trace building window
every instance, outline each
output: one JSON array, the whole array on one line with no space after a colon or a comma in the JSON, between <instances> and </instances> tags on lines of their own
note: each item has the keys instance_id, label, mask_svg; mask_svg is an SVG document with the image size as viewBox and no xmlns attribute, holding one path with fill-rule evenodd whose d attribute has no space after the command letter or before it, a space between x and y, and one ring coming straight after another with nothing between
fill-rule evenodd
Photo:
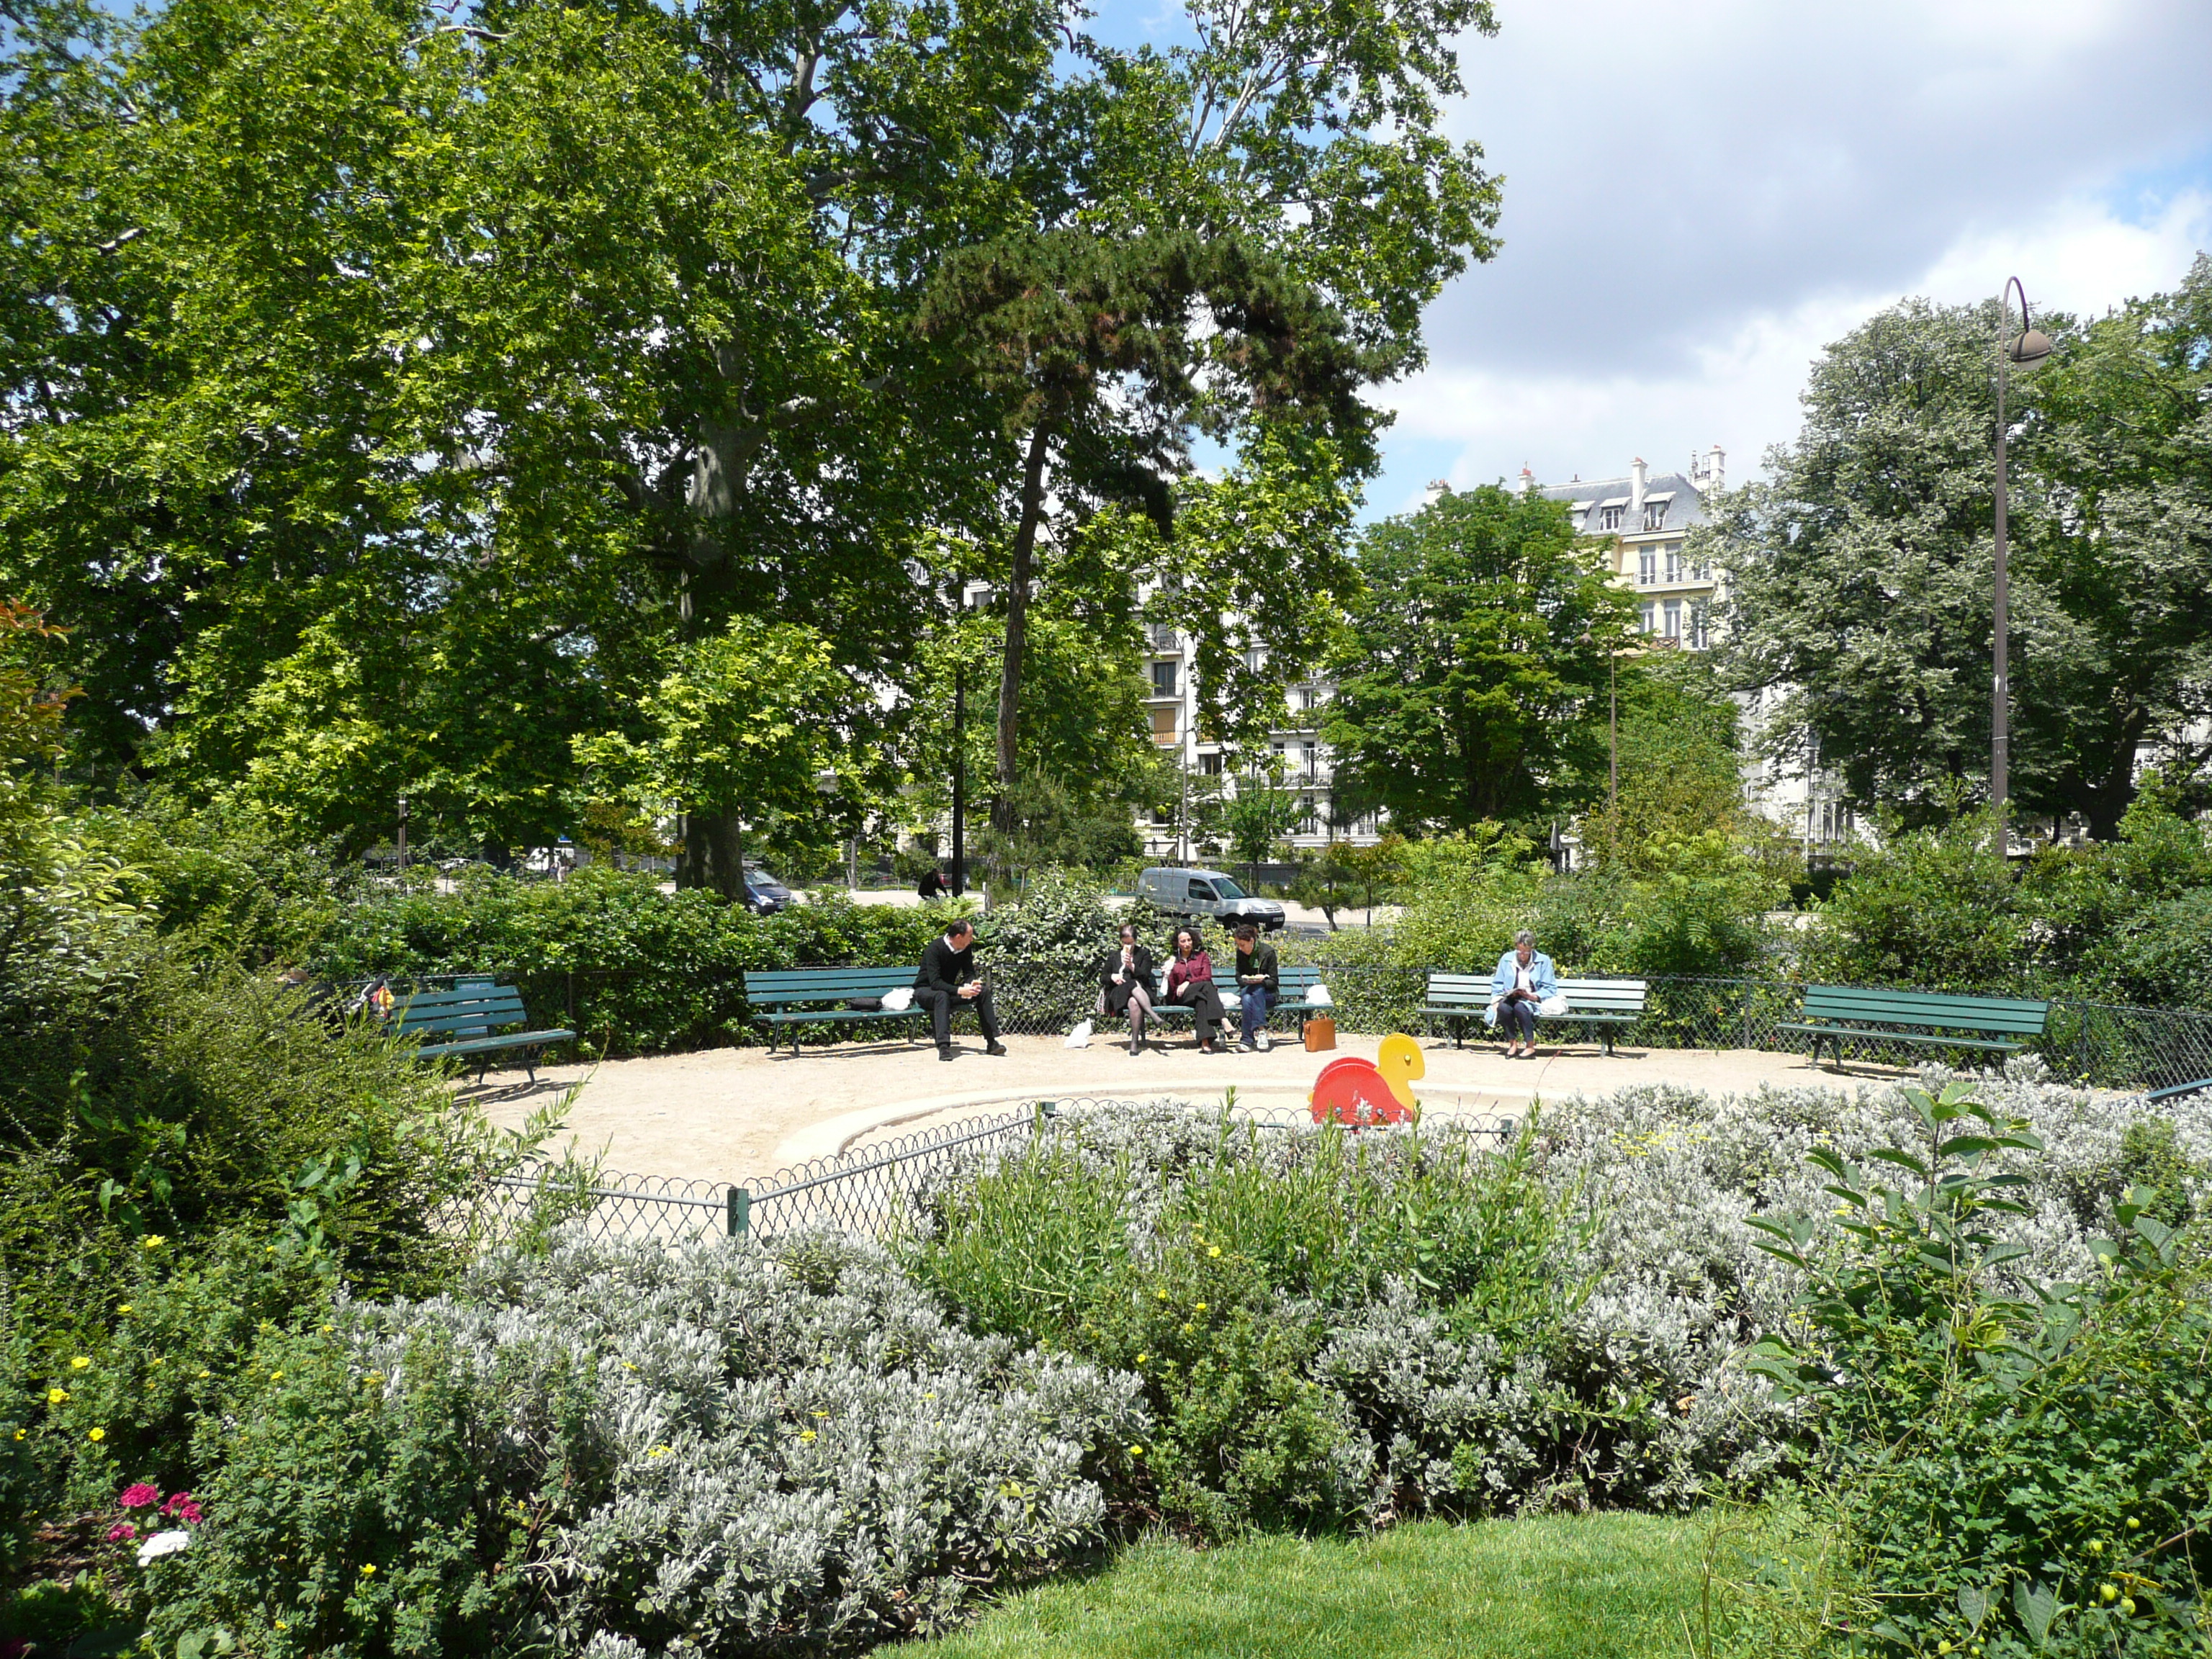
<instances>
[{"instance_id":1,"label":"building window","mask_svg":"<svg viewBox=\"0 0 2212 1659\"><path fill-rule=\"evenodd\" d=\"M1159 828L1170 827L1171 822L1171 816L1168 808L1157 806L1152 812L1152 822L1154 826Z\"/></svg>"},{"instance_id":2,"label":"building window","mask_svg":"<svg viewBox=\"0 0 2212 1659\"><path fill-rule=\"evenodd\" d=\"M1708 607L1705 603L1693 601L1690 605L1687 642L1692 648L1701 650L1707 648L1710 643Z\"/></svg>"},{"instance_id":3,"label":"building window","mask_svg":"<svg viewBox=\"0 0 2212 1659\"><path fill-rule=\"evenodd\" d=\"M1304 711L1311 711L1318 706L1319 695L1316 690L1311 687L1304 687L1299 690L1299 708Z\"/></svg>"},{"instance_id":4,"label":"building window","mask_svg":"<svg viewBox=\"0 0 2212 1659\"><path fill-rule=\"evenodd\" d=\"M1668 509L1668 503L1662 501L1647 502L1644 509L1643 529L1648 532L1663 529Z\"/></svg>"},{"instance_id":5,"label":"building window","mask_svg":"<svg viewBox=\"0 0 2212 1659\"><path fill-rule=\"evenodd\" d=\"M1601 532L1618 532L1621 527L1624 509L1617 506L1607 506L1601 508L1599 515L1600 523L1599 527Z\"/></svg>"},{"instance_id":6,"label":"building window","mask_svg":"<svg viewBox=\"0 0 2212 1659\"><path fill-rule=\"evenodd\" d=\"M1655 550L1647 547L1638 550L1638 585L1649 586L1655 582L1656 574L1656 557Z\"/></svg>"},{"instance_id":7,"label":"building window","mask_svg":"<svg viewBox=\"0 0 2212 1659\"><path fill-rule=\"evenodd\" d=\"M1702 552L1692 557L1689 566L1691 579L1698 581L1710 581L1711 578L1710 560Z\"/></svg>"},{"instance_id":8,"label":"building window","mask_svg":"<svg viewBox=\"0 0 2212 1659\"><path fill-rule=\"evenodd\" d=\"M1666 548L1664 556L1665 580L1669 583L1680 582L1683 578L1680 544L1670 544Z\"/></svg>"},{"instance_id":9,"label":"building window","mask_svg":"<svg viewBox=\"0 0 2212 1659\"><path fill-rule=\"evenodd\" d=\"M1172 660L1156 660L1152 665L1152 695L1158 698L1176 696L1177 664Z\"/></svg>"},{"instance_id":10,"label":"building window","mask_svg":"<svg viewBox=\"0 0 2212 1659\"><path fill-rule=\"evenodd\" d=\"M1313 742L1307 742L1303 744L1304 776L1309 782L1316 779L1316 746Z\"/></svg>"},{"instance_id":11,"label":"building window","mask_svg":"<svg viewBox=\"0 0 2212 1659\"><path fill-rule=\"evenodd\" d=\"M1218 777L1223 771L1223 756L1218 751L1202 754L1200 757L1201 775Z\"/></svg>"},{"instance_id":12,"label":"building window","mask_svg":"<svg viewBox=\"0 0 2212 1659\"><path fill-rule=\"evenodd\" d=\"M1678 640L1681 637L1682 608L1680 600L1669 600L1665 603L1663 609L1664 636L1671 640Z\"/></svg>"},{"instance_id":13,"label":"building window","mask_svg":"<svg viewBox=\"0 0 2212 1659\"><path fill-rule=\"evenodd\" d=\"M1154 708L1152 712L1152 733L1156 743L1164 745L1174 744L1177 736L1176 711L1172 708Z\"/></svg>"},{"instance_id":14,"label":"building window","mask_svg":"<svg viewBox=\"0 0 2212 1659\"><path fill-rule=\"evenodd\" d=\"M1316 833L1316 797L1310 793L1302 796L1300 804L1303 815L1297 832L1303 835L1311 835Z\"/></svg>"},{"instance_id":15,"label":"building window","mask_svg":"<svg viewBox=\"0 0 2212 1659\"><path fill-rule=\"evenodd\" d=\"M1656 625L1656 606L1648 601L1640 606L1641 630L1645 635L1655 633Z\"/></svg>"},{"instance_id":16,"label":"building window","mask_svg":"<svg viewBox=\"0 0 2212 1659\"><path fill-rule=\"evenodd\" d=\"M1263 647L1254 647L1247 650L1244 654L1245 664L1249 671L1256 673L1265 669L1267 653Z\"/></svg>"}]
</instances>

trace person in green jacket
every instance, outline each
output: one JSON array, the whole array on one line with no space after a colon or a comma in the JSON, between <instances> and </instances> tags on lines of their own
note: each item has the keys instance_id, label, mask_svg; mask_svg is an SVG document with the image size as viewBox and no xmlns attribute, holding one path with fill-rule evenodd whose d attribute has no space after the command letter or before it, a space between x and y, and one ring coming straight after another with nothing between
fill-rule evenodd
<instances>
[{"instance_id":1,"label":"person in green jacket","mask_svg":"<svg viewBox=\"0 0 2212 1659\"><path fill-rule=\"evenodd\" d=\"M1261 941L1256 924L1245 922L1236 928L1235 977L1241 1004L1242 1046L1249 1051L1266 1048L1265 1023L1279 996L1279 955L1272 945Z\"/></svg>"}]
</instances>

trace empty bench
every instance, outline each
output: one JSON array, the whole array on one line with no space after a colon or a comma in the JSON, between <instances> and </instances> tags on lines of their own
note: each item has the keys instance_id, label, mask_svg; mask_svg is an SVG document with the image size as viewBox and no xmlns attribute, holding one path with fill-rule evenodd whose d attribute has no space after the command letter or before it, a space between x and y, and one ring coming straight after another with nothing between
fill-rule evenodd
<instances>
[{"instance_id":1,"label":"empty bench","mask_svg":"<svg viewBox=\"0 0 2212 1659\"><path fill-rule=\"evenodd\" d=\"M2048 1001L1816 985L1806 988L1802 1021L1778 1024L1777 1030L1813 1036L1811 1060L1818 1066L1822 1046L1830 1047L1836 1065L1842 1064L1842 1042L1847 1038L2014 1054L2046 1029Z\"/></svg>"},{"instance_id":2,"label":"empty bench","mask_svg":"<svg viewBox=\"0 0 2212 1659\"><path fill-rule=\"evenodd\" d=\"M1279 999L1270 1012L1269 1019L1287 1013L1300 1015L1333 1012L1333 1003L1313 1004L1310 996L1315 986L1323 983L1322 969L1313 965L1279 966L1278 974ZM1224 1010L1226 1025L1232 1032L1239 1029L1239 988L1236 985L1233 956L1226 970L1217 965L1214 984ZM1152 995L1154 1016L1164 1024L1194 1018L1194 1011L1188 1004L1167 1002L1164 999L1164 969L1156 971Z\"/></svg>"},{"instance_id":3,"label":"empty bench","mask_svg":"<svg viewBox=\"0 0 2212 1659\"><path fill-rule=\"evenodd\" d=\"M1565 1013L1539 1016L1540 1024L1566 1024L1585 1028L1602 1038L1606 1054L1611 1055L1618 1032L1643 1018L1649 987L1642 979L1565 979L1558 981L1559 993L1568 1001ZM1431 971L1428 976L1425 1005L1419 1012L1431 1024L1439 1018L1448 1022L1455 1048L1462 1046L1468 1020L1483 1020L1492 999L1492 975L1465 975Z\"/></svg>"},{"instance_id":4,"label":"empty bench","mask_svg":"<svg viewBox=\"0 0 2212 1659\"><path fill-rule=\"evenodd\" d=\"M420 991L409 997L396 1011L392 1023L399 1035L443 1040L424 1042L414 1051L417 1058L476 1058L479 1083L494 1055L510 1050L518 1051L533 1085L538 1053L550 1043L571 1040L577 1035L566 1028L517 1031L507 1028L528 1024L528 1016L518 991L513 986L499 986L488 980L462 980L448 989Z\"/></svg>"},{"instance_id":5,"label":"empty bench","mask_svg":"<svg viewBox=\"0 0 2212 1659\"><path fill-rule=\"evenodd\" d=\"M749 972L744 977L744 993L754 1024L768 1028L773 1053L781 1030L790 1028L793 1053L798 1052L798 1027L811 1024L868 1026L896 1024L912 1040L915 1023L930 1018L927 1007L884 1008L880 1000L891 991L914 988L919 969L913 968L838 968ZM954 1012L965 1005L956 1002Z\"/></svg>"}]
</instances>

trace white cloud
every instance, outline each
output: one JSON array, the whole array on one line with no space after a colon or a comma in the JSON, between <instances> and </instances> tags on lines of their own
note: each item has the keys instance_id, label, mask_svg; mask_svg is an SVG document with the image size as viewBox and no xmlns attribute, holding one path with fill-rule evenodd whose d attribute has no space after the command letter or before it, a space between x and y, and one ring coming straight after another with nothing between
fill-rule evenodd
<instances>
[{"instance_id":1,"label":"white cloud","mask_svg":"<svg viewBox=\"0 0 2212 1659\"><path fill-rule=\"evenodd\" d=\"M1717 440L1741 477L1765 446L1795 433L1796 393L1817 351L1872 312L1908 293L1956 302L1990 295L2016 273L2037 305L2089 313L2175 283L2212 227L2212 5L2131 0L1865 0L1862 4L1776 5L1771 0L1506 0L1500 38L1464 47L1470 94L1452 118L1506 177L1504 254L1458 281L1431 310L1431 369L1386 399L1401 412L1376 509L1399 511L1433 471L1472 483L1516 473L1525 459L1544 478L1620 470L1632 453L1669 465Z\"/></svg>"}]
</instances>

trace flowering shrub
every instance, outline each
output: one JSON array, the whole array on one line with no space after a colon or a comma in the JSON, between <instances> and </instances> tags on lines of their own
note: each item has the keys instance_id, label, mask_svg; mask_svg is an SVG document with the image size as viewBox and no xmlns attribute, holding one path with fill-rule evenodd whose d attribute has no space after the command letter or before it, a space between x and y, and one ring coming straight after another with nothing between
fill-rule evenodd
<instances>
[{"instance_id":1,"label":"flowering shrub","mask_svg":"<svg viewBox=\"0 0 2212 1659\"><path fill-rule=\"evenodd\" d=\"M982 1586L1045 1571L1101 1536L1107 1514L1102 1484L1141 1457L1150 1431L1133 1380L958 1329L876 1249L834 1239L793 1239L771 1252L745 1242L687 1251L563 1243L546 1258L487 1261L453 1294L428 1302L344 1308L333 1330L267 1339L255 1352L228 1414L204 1419L195 1444L211 1520L185 1553L154 1565L161 1599L151 1632L162 1651L194 1633L222 1630L253 1653L583 1650L603 1654L817 1651L945 1626Z\"/></svg>"}]
</instances>

